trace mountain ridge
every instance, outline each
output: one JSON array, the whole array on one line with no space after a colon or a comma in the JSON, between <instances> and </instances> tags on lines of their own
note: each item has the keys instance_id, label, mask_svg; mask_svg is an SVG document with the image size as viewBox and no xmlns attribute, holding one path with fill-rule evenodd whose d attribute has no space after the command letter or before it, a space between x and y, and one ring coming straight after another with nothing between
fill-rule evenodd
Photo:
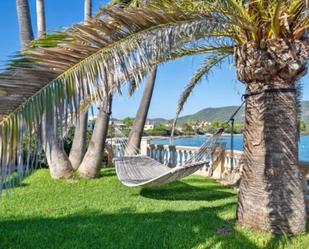
<instances>
[{"instance_id":1,"label":"mountain ridge","mask_svg":"<svg viewBox=\"0 0 309 249\"><path fill-rule=\"evenodd\" d=\"M226 106L222 107L213 107L205 108L197 112L190 115L186 115L179 118L178 120L178 124L179 124L192 120L192 121L201 120L211 122L218 121L222 122L228 120L231 116L237 109L240 106ZM302 119L306 122L309 122L309 101L305 100L307 101L301 101L301 115ZM245 109L246 108L242 107L235 117L235 123L243 123L245 119ZM166 123L170 121L171 120L160 118L153 118L149 120L156 123Z\"/></svg>"}]
</instances>

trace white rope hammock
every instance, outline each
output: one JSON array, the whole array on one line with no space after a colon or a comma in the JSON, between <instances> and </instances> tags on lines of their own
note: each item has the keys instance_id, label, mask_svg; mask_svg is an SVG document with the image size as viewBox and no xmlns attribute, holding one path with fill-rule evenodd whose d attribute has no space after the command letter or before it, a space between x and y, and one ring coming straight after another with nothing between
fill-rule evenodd
<instances>
[{"instance_id":1,"label":"white rope hammock","mask_svg":"<svg viewBox=\"0 0 309 249\"><path fill-rule=\"evenodd\" d=\"M128 145L127 139L123 137L118 137L114 139L115 146L118 157L114 158L116 172L119 179L125 186L132 187L144 187L160 185L175 181L176 181L192 174L206 165L209 165L213 150L219 138L223 132L223 129L212 136L206 139L206 140L196 153L192 156L183 154L182 156L187 156L184 164L178 165L174 168L171 168L147 156L140 154L140 150L132 145Z\"/></svg>"}]
</instances>

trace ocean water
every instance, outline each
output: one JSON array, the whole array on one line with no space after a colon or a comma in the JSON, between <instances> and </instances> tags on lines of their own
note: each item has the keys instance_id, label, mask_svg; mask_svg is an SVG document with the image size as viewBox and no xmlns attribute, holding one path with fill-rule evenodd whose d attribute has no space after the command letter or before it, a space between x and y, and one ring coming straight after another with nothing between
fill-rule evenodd
<instances>
[{"instance_id":1,"label":"ocean water","mask_svg":"<svg viewBox=\"0 0 309 249\"><path fill-rule=\"evenodd\" d=\"M205 136L197 136L195 137L191 137L175 138L173 143L174 145L185 146L191 146L198 147L202 145L205 140ZM301 136L299 144L299 156L300 160L305 161L309 161L309 136ZM237 150L243 150L243 136L241 135L235 135L234 138L234 149ZM228 149L232 148L231 147L231 140L230 136L222 136L219 142L226 145L224 146ZM170 143L168 139L158 139L156 140L152 140L152 142L150 143L157 144L161 144L165 145Z\"/></svg>"}]
</instances>

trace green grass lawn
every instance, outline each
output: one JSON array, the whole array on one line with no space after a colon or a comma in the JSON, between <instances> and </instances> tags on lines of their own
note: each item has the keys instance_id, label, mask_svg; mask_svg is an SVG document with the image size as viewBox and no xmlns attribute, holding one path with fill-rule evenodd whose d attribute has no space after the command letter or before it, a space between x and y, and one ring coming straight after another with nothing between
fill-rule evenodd
<instances>
[{"instance_id":1,"label":"green grass lawn","mask_svg":"<svg viewBox=\"0 0 309 249\"><path fill-rule=\"evenodd\" d=\"M260 233L256 233L235 227L235 212L237 196L235 191L220 185L211 179L193 176L181 181L158 188L146 189L133 189L122 186L118 181L113 169L103 170L101 179L88 181L82 180L70 183L63 180L59 181L50 180L48 170L39 170L25 179L23 185L12 190L9 199L3 197L0 203L0 249L18 248L22 249L51 248L105 248L147 248L225 248L229 249L272 248L286 248L309 249L309 235L296 236L291 238L285 237L273 237ZM227 224L229 231L227 235L221 233L223 225Z\"/></svg>"}]
</instances>

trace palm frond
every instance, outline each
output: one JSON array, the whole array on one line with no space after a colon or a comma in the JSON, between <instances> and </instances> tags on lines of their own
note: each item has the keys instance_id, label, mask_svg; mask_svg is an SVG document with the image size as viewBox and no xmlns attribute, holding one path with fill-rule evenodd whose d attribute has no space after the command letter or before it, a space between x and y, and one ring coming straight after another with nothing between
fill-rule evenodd
<instances>
[{"instance_id":1,"label":"palm frond","mask_svg":"<svg viewBox=\"0 0 309 249\"><path fill-rule=\"evenodd\" d=\"M174 134L174 132L177 122L179 116L182 111L185 104L188 99L193 92L193 89L200 83L202 78L205 77L207 78L212 69L217 66L225 59L232 54L228 53L222 52L216 52L206 57L202 66L197 70L195 74L192 78L189 83L185 88L178 102L177 110L176 111L176 115L173 123L172 134Z\"/></svg>"},{"instance_id":2,"label":"palm frond","mask_svg":"<svg viewBox=\"0 0 309 249\"><path fill-rule=\"evenodd\" d=\"M282 7L281 2L279 2L275 5L274 10L274 12L271 19L271 34L273 37L274 38L279 38L280 36L281 30L280 21L280 17L281 5Z\"/></svg>"},{"instance_id":3,"label":"palm frond","mask_svg":"<svg viewBox=\"0 0 309 249\"><path fill-rule=\"evenodd\" d=\"M5 71L0 74L0 91L6 93L6 97L0 97L0 110L1 158L2 162L0 167L4 175L8 174L6 168L14 168L19 153L16 149L16 144L20 143L20 136L33 133L41 122L43 113L53 113L54 108L61 110L59 120L71 118L79 112L80 104L87 100L91 102L100 101L111 92L121 88L124 83L130 80L137 82L143 80L143 72L148 71L151 66L171 59L170 54L185 46L194 49L195 45L192 41L199 39L212 30L216 31L222 26L210 14L186 13L174 7L170 11L153 8L142 8L126 10L122 10L115 8L105 9L102 18L90 20L87 24L74 26L65 32L66 36L54 37L53 43L57 47L51 47L42 41L34 43L32 48L28 48L16 56ZM18 134L21 129L22 135Z\"/></svg>"}]
</instances>

